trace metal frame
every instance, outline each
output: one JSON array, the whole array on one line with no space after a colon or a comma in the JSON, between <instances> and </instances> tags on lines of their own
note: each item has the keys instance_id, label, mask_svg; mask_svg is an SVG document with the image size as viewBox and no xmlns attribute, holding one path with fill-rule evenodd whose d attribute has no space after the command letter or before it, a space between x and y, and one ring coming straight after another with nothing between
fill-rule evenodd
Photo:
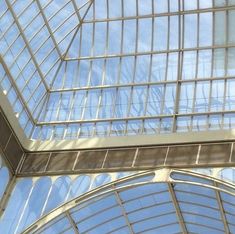
<instances>
[{"instance_id":1,"label":"metal frame","mask_svg":"<svg viewBox=\"0 0 235 234\"><path fill-rule=\"evenodd\" d=\"M195 185L204 187L209 188L215 190L217 203L219 207L222 221L223 221L225 233L228 234L230 233L226 218L224 212L220 197L218 195L222 192L235 196L234 183L233 185L223 181L216 179L216 178L188 171L176 170L164 169L160 169L162 170L147 171L135 174L116 181L111 182L99 188L93 190L62 205L53 211L41 218L25 230L22 234L34 233L45 225L51 223L57 217L64 213L67 215L74 208L79 205L85 204L90 201L95 200L95 201L101 199L107 195L114 193L115 197L119 192L129 189L148 184L159 183L164 183L168 184L168 191L172 199L177 217L182 229L182 233L188 233L182 216L180 207L175 195L174 186L172 185L179 183ZM178 173L183 175L187 175L195 177L199 179L205 179L213 182L213 185L190 181L191 180L180 180L172 179L171 174L173 173ZM136 182L130 183L133 178L134 180L143 176L151 175L153 172L155 176L150 181L144 182ZM119 206L124 210L122 202L118 202ZM131 223L129 222L127 217L128 226L132 227ZM131 231L132 234L132 228Z\"/></svg>"},{"instance_id":2,"label":"metal frame","mask_svg":"<svg viewBox=\"0 0 235 234\"><path fill-rule=\"evenodd\" d=\"M221 198L220 194L218 190L216 190L216 196L220 211L222 220L224 225L225 231L226 233L230 233L226 217L223 206L221 199Z\"/></svg>"},{"instance_id":3,"label":"metal frame","mask_svg":"<svg viewBox=\"0 0 235 234\"><path fill-rule=\"evenodd\" d=\"M172 200L173 203L176 211L178 220L183 234L187 234L187 229L182 215L181 212L177 199L175 193L174 189L172 185L172 184L169 183L168 185L168 189L169 189Z\"/></svg>"},{"instance_id":4,"label":"metal frame","mask_svg":"<svg viewBox=\"0 0 235 234\"><path fill-rule=\"evenodd\" d=\"M200 13L206 13L210 12L214 15L218 12L228 12L228 10L234 10L235 6L217 6L214 4L211 8L201 9L197 0L197 9L193 10L185 10L185 6L179 1L179 11L170 11L169 1L168 4L168 12L160 13L154 13L154 4L152 1L152 12L141 15L137 0L136 9L137 14L134 16L125 16L124 2L121 2L121 15L118 17L110 17L109 5L107 0L107 18L97 18L94 1L88 1L82 6L77 6L74 0L60 7L64 8L71 3L75 12L68 17L57 27L52 30L50 22L56 15L58 11L54 12L48 19L43 10L54 1L50 1L42 6L39 0L35 2L39 9L37 16L41 15L44 21L42 28L39 31L45 26L53 42L54 47L39 64L35 54L45 45L47 39L36 51L32 51L30 43L38 32L35 33L32 38L27 38L24 31L33 21L35 17L23 28L17 18L23 15L26 11L28 7L35 3L32 2L22 10L18 16L14 13L13 6L15 2L11 3L7 0L6 3L20 32L23 39L44 84L48 73L57 66L58 61L60 60L56 74L57 73L63 64L75 59L79 61L90 60L90 69L89 82L88 86L68 88L64 87L55 89L52 86L57 78L55 74L50 88L45 84L47 95L49 97L58 91L61 95L61 100L57 110L57 119L50 119L44 122L43 118L39 119L40 115L34 118L27 107L28 103L24 101L22 95L18 95L24 106L31 120L34 124L31 135L36 128L40 131L48 126L52 126L52 134L50 140L56 132L56 127L63 127L64 129L60 138L65 139L69 124L81 124L77 127L82 129L83 124L92 123L93 128L91 137L96 137L97 131L96 124L104 122L109 122L107 136L112 133L112 129L113 123L120 121L125 121L125 126L122 134L129 134L129 121L140 119L141 123L137 130L139 135L145 133L145 120L155 119L159 121L159 129L155 129L156 133L162 133L165 119L172 118L172 125L169 131L176 132L181 130L177 123L179 118L188 117L190 122L186 128L191 132L193 127L194 116L205 116L207 123L205 127L209 129L211 115L216 115L221 116L219 125L222 130L224 125L224 120L223 116L226 114L235 114L234 110L225 110L227 80L233 79L233 76L214 77L212 72L210 77L200 79L197 78L185 80L182 79L182 74L184 54L189 51L194 51L196 54L195 68L197 73L199 61L199 52L205 50L215 51L217 49L223 49L227 51L230 48L235 48L235 44L218 45L204 46L200 46L200 37L199 33L200 25ZM140 83L133 81L128 84L119 83L108 85L104 85L105 73L108 59L113 58L119 58L119 81L123 57L133 57L134 61L133 79L137 68L137 58L142 55L148 55L150 59L148 82ZM75 93L82 90L86 91L82 118L86 110L90 108L87 102L90 94L90 90L100 90L99 101L97 105L95 119L68 119L59 122L60 110L64 110L61 102L63 98L62 92L73 92L70 100L68 117L75 107ZM179 103L182 84L190 82L194 85L195 89L200 81L210 83L210 93L208 97L208 103L209 107L208 111L195 111L195 104L193 104L191 113L179 113ZM99 118L99 114L101 110L104 90L110 88L116 89L115 94L117 97L119 90L123 87L130 87L129 103L127 107L127 115L119 118L115 115L117 99L113 101L112 114L112 118ZM167 84L172 84L176 86L174 101L174 109L173 113L169 114L164 113L164 99L161 105L161 114L148 116L147 112L147 104L150 98L150 89L151 85L162 85L165 99ZM162 50L154 50L154 23L156 18L167 17L167 40L166 49ZM152 69L153 54L166 54L166 76L164 81L152 82L150 78L150 73ZM194 14L197 15L197 35L196 44L188 49L184 44L185 28L185 16ZM150 19L152 23L151 36L151 47L149 51L139 51L138 36L140 33L140 20ZM121 22L121 36L120 53L108 55L110 30L109 26L113 21ZM128 20L136 20L135 52L127 53L123 50L124 46L124 24ZM221 110L215 111L211 110L212 86L216 80L224 81L223 106ZM85 57L80 54L81 50L81 40L83 33L81 28L88 24L93 24L92 45L91 55ZM135 88L147 86L143 103L144 107L143 115L133 117L131 111ZM95 43L95 25L102 22L106 24L106 36L104 41L105 45L103 55L93 55ZM94 87L90 85L91 79L91 71L93 63L96 59L103 60L102 84ZM73 29L59 41L55 38L54 33L65 24L68 19L74 15L75 13L79 22L77 27ZM167 75L170 57L170 53L178 53L178 72L176 80L167 80ZM170 48L170 42L171 26L172 16L178 16L178 48ZM50 56L53 51L57 51L59 58L51 67L49 71L44 75L40 72L41 66ZM69 58L69 52L73 43L79 33L81 33L79 44L80 50L77 58ZM74 29L75 31L66 51L64 56L59 48L60 44ZM93 15L91 19L86 19L86 15L91 6L93 9ZM44 106L47 106L51 99L44 97ZM79 10L85 7L87 7L83 16L80 15ZM82 137L81 129L77 132L77 137ZM226 27L226 40L228 43L228 27ZM33 98L36 88L29 98ZM192 99L196 100L196 90ZM40 101L42 111L46 112ZM215 16L213 16L213 24L215 20ZM212 54L212 61L214 56L214 51ZM69 71L65 67L65 73ZM67 80L63 78L63 84ZM225 65L227 64L227 54ZM37 107L32 111L34 112ZM213 70L213 65L211 71Z\"/></svg>"},{"instance_id":5,"label":"metal frame","mask_svg":"<svg viewBox=\"0 0 235 234\"><path fill-rule=\"evenodd\" d=\"M198 10L184 10L184 2L178 1L179 7L179 12L170 12L169 0L168 1L168 13L154 13L154 2L152 2L152 13L140 15L140 7L137 0L135 16L125 16L124 0L121 1L121 15L117 17L110 17L109 0L106 0L107 6L107 18L97 18L95 0L90 0L79 7L74 0L69 1L48 18L44 11L53 0L42 6L40 0L32 1L17 15L14 10L15 1L5 0L9 11L14 19L12 25L2 34L1 39L10 31L11 26L15 23L19 31L17 37L13 40L4 54L0 56L0 61L11 83L11 88L16 91L18 99L10 104L6 96L8 92L0 93L0 104L11 125L25 150L27 154L22 156L15 172L17 175L12 177L5 194L0 203L0 216L2 213L15 183L16 177L61 174L68 174L68 170L57 172L48 172L46 169L54 152L72 150L92 150L102 149L107 150L101 168L88 170L88 172L96 172L130 170L136 170L135 164L139 148L143 146L161 146L168 147L163 167L168 167L166 163L170 147L179 145L184 146L198 144L197 161L191 167L201 167L206 165L199 163L202 143L216 144L220 142L228 143L230 148L230 154L228 162L209 164L214 166L229 165L235 165L233 160L235 133L233 129L227 130L209 131L210 115L221 115L220 126L223 130L225 114L235 114L235 110L227 110L225 106L227 95L228 82L235 79L227 73L229 50L235 48L235 44L228 44L229 35L228 24L228 11L235 10L235 6L214 7L206 9L199 9L199 0L197 0ZM113 192L125 218L128 227L131 233L135 233L125 211L119 194L121 190L141 185L141 183L133 184L117 188L118 182L126 182L139 176L138 174L106 185L99 189L92 191L65 204L39 220L35 225L39 228L53 219L63 212L68 219L75 233L79 233L75 223L70 213L70 209L81 203L100 196L99 192L103 195ZM233 185L213 179L214 184L210 186L192 182L178 181L173 180L169 174L175 170L164 169L152 171L157 175L150 183L164 182L168 184L168 188L182 232L187 234L187 228L174 189L174 183L185 183L214 188L225 232L230 234L229 227L220 194L221 190L235 196L235 194L220 187L221 184L234 189ZM78 75L80 63L85 61L89 62L89 72L87 84L80 87L65 88L66 76L62 78L62 87L54 88L59 71L65 63L65 76L69 72L68 63L77 62L76 71ZM131 147L137 147L131 167L127 168L105 168L106 160L109 156L109 151L122 147L123 151ZM25 109L29 119L24 128L32 121L34 128L42 129L46 126L52 126L52 134L50 139L31 140L25 136L24 132L20 126L17 118ZM21 170L27 156L29 152L44 151L50 153L44 172L24 174ZM213 14L213 41L211 46L201 46L199 33L201 13L209 13ZM154 50L154 25L156 18L167 17L167 40L166 49ZM151 92L150 88L154 85L163 85L163 99L160 105L161 114L148 116L147 108ZM185 18L191 14L197 15L197 36L195 45L185 48ZM191 82L194 86L192 112L180 112L180 98L182 85ZM216 13L224 11L226 15L225 40L227 45L215 45L215 23ZM140 22L148 18L151 22L150 50L146 51L139 51L138 37L141 33ZM3 59L7 52L12 53L12 46L19 38L23 39L25 45L14 58L20 73L15 78L11 72L13 65L8 66ZM151 80L152 68L154 55L165 54L165 80L155 82ZM199 82L209 82L208 107L206 111L195 112L198 87ZM200 80L197 75L199 67L199 52L211 50L211 75ZM124 52L125 34L125 20L136 20L134 52ZM114 22L120 22L120 52L109 54L110 44L109 37L111 33L110 25ZM120 89L129 86L130 92L126 106L126 116L121 117L115 116L117 109L116 105ZM114 99L112 100L111 117L105 118L98 117L102 109L105 89L115 89ZM223 104L220 110L212 110L213 86L215 81L223 81ZM195 52L194 78L183 80L183 74L185 56L188 52ZM99 55L94 53L96 44L95 39L95 31L98 23L105 23L104 51ZM139 56L148 56L149 64L147 69L148 75L145 82L136 82L135 78L138 71L138 60ZM92 23L91 53L87 56L82 55L82 38L84 34L83 27ZM136 89L143 86L146 88L143 99L143 113L140 117L132 114L134 103ZM225 53L224 66L225 76L217 76L213 73L215 57L215 50L223 49ZM121 73L124 65L123 60L129 57L133 59L133 65L131 83L121 84ZM117 57L117 82L110 84L106 84L106 74L109 60ZM85 119L86 109L92 109L89 105L90 91L100 90L94 119ZM81 119L71 119L72 112L76 104L75 95L82 90L84 91L84 104L81 115ZM175 85L174 104L172 113L164 113L164 108L168 85ZM65 17L60 24L53 28L51 22L58 12L71 3L75 12ZM178 16L178 47L173 49L170 45L171 25L173 16ZM21 90L17 87L16 82L31 61L37 69L31 74ZM55 119L45 120L46 112L50 107L50 97L60 93ZM19 19L33 3L40 9L38 13L23 27ZM97 60L102 61L102 81L96 86L92 86L92 71ZM206 132L192 132L194 116L206 116ZM26 31L34 20L39 14L43 19L43 25L31 37L27 37ZM154 135L142 135L145 131L145 121L151 119L159 121L159 128ZM78 25L71 29L63 37L58 39L56 35L74 15L78 21ZM25 100L23 93L38 71L41 81L30 94L29 98ZM171 57L173 53L177 54L177 76L175 80L168 80ZM28 106L31 100L35 100L34 94L42 82L46 91L32 111ZM36 50L32 48L31 43L45 27L48 32L48 36ZM110 137L112 132L113 122L124 121L125 125L122 131L123 136ZM65 140L69 124L81 124L74 140ZM188 132L179 133L177 122L178 117L190 117L190 122L186 124ZM141 120L137 136L128 136L131 127L129 123L134 120ZM169 134L162 134L161 126L166 118L172 118L172 125ZM22 68L17 64L17 60L23 53L26 49L30 55L30 59ZM94 124L90 138L82 138L82 126L90 123ZM36 56L51 38L53 47L39 60ZM105 133L106 137L99 137L98 123L110 122ZM66 126L62 132L62 140L52 139L57 127ZM43 64L48 63L54 52L59 57L50 64L50 68L44 73ZM14 114L12 108L19 99L23 107L21 113ZM77 56L70 56L74 41L78 40L79 36ZM63 106L63 98L66 92L72 93L67 107ZM79 151L69 173L76 174L75 166L79 160ZM66 120L59 121L60 112L69 109ZM66 50L62 51L61 44L70 37ZM93 15L91 19L85 19L90 8L93 8ZM35 112L41 104L42 119L39 112L35 117ZM54 68L55 72L49 84L47 80ZM79 13L83 7L87 7L83 16ZM186 174L195 175L194 173L182 172ZM151 173L152 172L144 172L140 175ZM35 228L33 224L28 230ZM204 175L199 178L209 178ZM87 172L80 170L81 174ZM33 128L30 134L32 136Z\"/></svg>"},{"instance_id":6,"label":"metal frame","mask_svg":"<svg viewBox=\"0 0 235 234\"><path fill-rule=\"evenodd\" d=\"M118 191L113 192L115 193L116 197L117 200L119 205L122 209L122 213L125 218L127 225L131 234L135 234L134 233L132 226L130 224L130 220L129 222L128 217L123 207L122 201L118 193Z\"/></svg>"},{"instance_id":7,"label":"metal frame","mask_svg":"<svg viewBox=\"0 0 235 234\"><path fill-rule=\"evenodd\" d=\"M1 199L0 200L0 218L4 212L7 205L8 200L13 189L15 185L16 181L16 174L15 176L14 172L11 167L7 161L4 157L5 156L0 146L0 158L2 161L2 167L0 167L0 170L4 165L7 169L8 167L9 179L9 180L4 192L4 193Z\"/></svg>"},{"instance_id":8,"label":"metal frame","mask_svg":"<svg viewBox=\"0 0 235 234\"><path fill-rule=\"evenodd\" d=\"M66 212L66 216L67 216L70 222L75 233L75 234L79 234L78 230L75 223L72 218L69 212Z\"/></svg>"},{"instance_id":9,"label":"metal frame","mask_svg":"<svg viewBox=\"0 0 235 234\"><path fill-rule=\"evenodd\" d=\"M182 144L195 143L206 142L231 141L235 140L235 132L232 130L223 130L213 131L199 132L177 133L154 135L125 136L121 136L102 138L96 137L85 139L87 138L81 138L77 140L48 140L44 141L36 140L31 140L26 137L22 129L19 124L16 116L12 112L11 106L5 95L0 91L0 104L10 124L14 130L17 136L23 147L27 151L43 151L60 150L83 149L92 149L114 147L127 147L139 145L143 146L146 145L159 145Z\"/></svg>"},{"instance_id":10,"label":"metal frame","mask_svg":"<svg viewBox=\"0 0 235 234\"><path fill-rule=\"evenodd\" d=\"M45 22L45 24L47 28L54 43L56 49L60 57L61 59L62 57L61 52L59 48L55 38L54 37L53 33L50 27L46 17L45 15L42 7L40 1L36 0L36 3L40 10L40 12Z\"/></svg>"},{"instance_id":11,"label":"metal frame","mask_svg":"<svg viewBox=\"0 0 235 234\"><path fill-rule=\"evenodd\" d=\"M10 79L11 80L11 84L14 88L15 89L17 94L20 98L21 102L22 100L23 105L27 111L29 118L35 125L36 123L30 111L27 106L27 105L24 100L20 91L17 87L17 86L14 81L14 79L12 75L7 67L7 66L4 61L4 60L0 54L0 65L1 63L7 75Z\"/></svg>"},{"instance_id":12,"label":"metal frame","mask_svg":"<svg viewBox=\"0 0 235 234\"><path fill-rule=\"evenodd\" d=\"M42 72L37 62L33 52L32 51L24 32L22 29L17 17L14 12L12 8L11 3L7 0L5 1L8 7L8 8L12 15L16 24L25 43L28 50L35 65L40 76L41 80L43 83L47 91L48 90L49 90L48 86L44 80L44 77Z\"/></svg>"}]
</instances>

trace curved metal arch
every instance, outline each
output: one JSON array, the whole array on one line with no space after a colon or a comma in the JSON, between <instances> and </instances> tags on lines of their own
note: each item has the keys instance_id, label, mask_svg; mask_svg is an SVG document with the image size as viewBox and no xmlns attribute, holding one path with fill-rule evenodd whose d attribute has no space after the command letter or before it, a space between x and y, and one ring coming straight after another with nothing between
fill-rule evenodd
<instances>
[{"instance_id":1,"label":"curved metal arch","mask_svg":"<svg viewBox=\"0 0 235 234\"><path fill-rule=\"evenodd\" d=\"M66 203L55 209L51 212L38 220L24 231L22 234L27 234L36 233L51 222L56 219L63 214L70 220L72 225L75 232L77 231L76 224L71 216L70 211L79 205L85 205L90 202L104 199L108 196L113 193L117 198L119 204L122 208L124 210L122 201L117 193L141 186L159 183L165 183L168 187L168 191L171 197L171 202L173 203L179 224L181 228L182 233L187 233L187 230L179 203L176 196L176 192L173 187L177 184L183 184L200 186L206 188L214 190L216 195L216 201L217 201L221 217L221 221L224 226L225 233L230 233L228 225L224 211L223 206L220 195L220 191L221 192L231 195L235 197L235 185L223 181L212 177L188 171L171 169L162 169L158 170L150 171L143 172L136 174L114 181L103 186L86 193ZM183 176L189 176L196 179L201 182L197 182L192 180L183 180L173 179L172 176L173 172ZM125 210L122 215L126 218L131 233L133 233L127 216ZM203 226L207 227L206 225Z\"/></svg>"}]
</instances>

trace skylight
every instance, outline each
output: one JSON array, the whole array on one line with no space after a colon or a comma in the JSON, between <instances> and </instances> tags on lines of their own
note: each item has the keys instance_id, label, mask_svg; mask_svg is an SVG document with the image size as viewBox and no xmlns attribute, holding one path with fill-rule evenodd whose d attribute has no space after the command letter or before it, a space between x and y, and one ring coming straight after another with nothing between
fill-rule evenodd
<instances>
[{"instance_id":1,"label":"skylight","mask_svg":"<svg viewBox=\"0 0 235 234\"><path fill-rule=\"evenodd\" d=\"M0 71L0 79L1 89L6 95L21 126L28 137L34 139L70 139L113 136L151 134L229 129L234 127L235 89L235 31L232 23L235 18L235 1L213 1L143 0L99 0L89 1L81 0L51 1L39 0L15 1L1 0L0 9Z\"/></svg>"}]
</instances>

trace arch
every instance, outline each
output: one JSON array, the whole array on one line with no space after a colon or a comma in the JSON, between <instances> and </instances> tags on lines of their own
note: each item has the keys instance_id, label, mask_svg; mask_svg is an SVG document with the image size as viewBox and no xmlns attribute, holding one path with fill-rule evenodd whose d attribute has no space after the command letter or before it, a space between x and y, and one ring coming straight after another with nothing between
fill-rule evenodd
<instances>
[{"instance_id":1,"label":"arch","mask_svg":"<svg viewBox=\"0 0 235 234\"><path fill-rule=\"evenodd\" d=\"M39 220L24 232L29 234L45 232L50 225L50 231L67 221L72 220L73 225L64 226L64 229L59 230L70 233L87 233L85 232L93 233L97 232L104 233L112 232L113 233L173 233L177 232L184 233L190 232L211 233L225 233L235 231L231 217L235 219L235 213L231 215L231 210L235 208L235 187L227 183L211 177L191 172L165 169L148 172L135 174L103 186L93 192L89 192L89 196L85 194L65 204L61 207ZM156 176L148 181L140 180L135 179L148 176L154 172ZM179 175L174 179L172 173Z\"/></svg>"}]
</instances>

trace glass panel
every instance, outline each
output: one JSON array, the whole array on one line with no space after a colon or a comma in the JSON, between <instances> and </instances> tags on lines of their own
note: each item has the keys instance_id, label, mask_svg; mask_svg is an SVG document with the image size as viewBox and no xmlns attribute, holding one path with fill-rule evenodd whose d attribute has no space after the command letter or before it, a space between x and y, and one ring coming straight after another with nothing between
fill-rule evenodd
<instances>
[{"instance_id":1,"label":"glass panel","mask_svg":"<svg viewBox=\"0 0 235 234\"><path fill-rule=\"evenodd\" d=\"M213 75L215 77L221 77L225 75L225 50L223 49L216 49L215 51L214 49L214 54Z\"/></svg>"},{"instance_id":2,"label":"glass panel","mask_svg":"<svg viewBox=\"0 0 235 234\"><path fill-rule=\"evenodd\" d=\"M45 214L62 204L64 202L65 202L67 197L71 181L71 179L67 176L61 176L52 184L52 188L50 192L49 196L45 209L43 213Z\"/></svg>"},{"instance_id":3,"label":"glass panel","mask_svg":"<svg viewBox=\"0 0 235 234\"><path fill-rule=\"evenodd\" d=\"M109 174L102 174L97 176L96 177L94 181L93 180L92 188L95 188L103 185L110 182L111 180L111 178Z\"/></svg>"},{"instance_id":4,"label":"glass panel","mask_svg":"<svg viewBox=\"0 0 235 234\"><path fill-rule=\"evenodd\" d=\"M214 41L215 45L224 45L226 40L226 16L225 12L219 11L220 12L215 12L215 16L214 29L215 33L214 38L215 36Z\"/></svg>"},{"instance_id":5,"label":"glass panel","mask_svg":"<svg viewBox=\"0 0 235 234\"><path fill-rule=\"evenodd\" d=\"M204 112L208 111L209 97L209 93L210 87L209 82L198 82L196 85L196 97L194 111L197 112Z\"/></svg>"},{"instance_id":6,"label":"glass panel","mask_svg":"<svg viewBox=\"0 0 235 234\"><path fill-rule=\"evenodd\" d=\"M71 186L71 190L70 190L68 199L70 200L71 199L79 196L83 194L88 191L88 190L90 186L91 180L90 176L86 175L80 175L82 176L79 176L72 182Z\"/></svg>"},{"instance_id":7,"label":"glass panel","mask_svg":"<svg viewBox=\"0 0 235 234\"><path fill-rule=\"evenodd\" d=\"M194 90L195 86L195 83L191 83L186 82L188 83L182 83L181 85L180 94L179 109L179 113L192 113L193 111L194 96L194 92L191 91Z\"/></svg>"},{"instance_id":8,"label":"glass panel","mask_svg":"<svg viewBox=\"0 0 235 234\"><path fill-rule=\"evenodd\" d=\"M178 173L173 172L171 175L172 178L178 180L188 181L200 183L207 184L211 184L213 183L209 180L198 177L192 176L194 175L189 175Z\"/></svg>"},{"instance_id":9,"label":"glass panel","mask_svg":"<svg viewBox=\"0 0 235 234\"><path fill-rule=\"evenodd\" d=\"M29 199L27 203L22 217L21 217L19 225L17 229L17 233L22 231L28 226L38 219L41 215L42 210L48 194L48 192L51 186L51 179L47 177L42 177L36 182L30 195Z\"/></svg>"},{"instance_id":10,"label":"glass panel","mask_svg":"<svg viewBox=\"0 0 235 234\"><path fill-rule=\"evenodd\" d=\"M189 1L169 0L133 0L121 1L101 0L90 3L84 0L58 2L54 1L10 1L7 5L4 0L0 9L0 24L1 28L0 47L4 65L0 69L2 73L0 80L1 86L9 101L20 125L29 138L45 140L52 139L58 140L84 138L95 136L103 137L108 136L142 134L169 133L173 130L182 131L199 131L231 128L233 124L229 115L220 113L210 115L209 112L233 111L233 98L230 78L235 75L235 60L233 44L235 40L233 23L235 10L229 7L235 5L234 0L193 0ZM189 116L177 116L177 123L173 123L173 116L186 112ZM194 112L208 115L190 116ZM199 81L193 82L197 79L208 79L203 83ZM221 79L220 81L207 81L212 78ZM154 116L156 123L147 119ZM178 106L178 97L177 89L181 100ZM89 120L89 123L81 123L81 120ZM185 80L190 81L189 85L184 84ZM6 76L4 69L9 71Z\"/></svg>"},{"instance_id":11,"label":"glass panel","mask_svg":"<svg viewBox=\"0 0 235 234\"><path fill-rule=\"evenodd\" d=\"M144 86L140 86L133 88L132 94L131 105L129 116L142 116L144 115L146 99L146 87Z\"/></svg>"},{"instance_id":12,"label":"glass panel","mask_svg":"<svg viewBox=\"0 0 235 234\"><path fill-rule=\"evenodd\" d=\"M167 46L168 28L168 17L158 17L154 19L154 34L153 49L156 50L166 50ZM163 4L158 4L158 6L162 5Z\"/></svg>"},{"instance_id":13,"label":"glass panel","mask_svg":"<svg viewBox=\"0 0 235 234\"><path fill-rule=\"evenodd\" d=\"M197 74L198 78L207 78L211 77L212 63L212 51L210 50L200 50L198 53L198 63Z\"/></svg>"},{"instance_id":14,"label":"glass panel","mask_svg":"<svg viewBox=\"0 0 235 234\"><path fill-rule=\"evenodd\" d=\"M228 12L228 43L233 44L235 43L235 30L233 26L233 23L235 19L235 11L233 10L229 11Z\"/></svg>"},{"instance_id":15,"label":"glass panel","mask_svg":"<svg viewBox=\"0 0 235 234\"><path fill-rule=\"evenodd\" d=\"M196 47L197 43L197 14L190 14L188 15L184 15L184 47L187 48Z\"/></svg>"},{"instance_id":16,"label":"glass panel","mask_svg":"<svg viewBox=\"0 0 235 234\"><path fill-rule=\"evenodd\" d=\"M40 234L40 233L47 234L56 234L62 231L64 233L63 231L69 228L70 226L71 228L71 225L69 221L65 216L64 218L61 214L55 221L54 219L52 224L51 221L47 226L41 229L37 232L35 233Z\"/></svg>"},{"instance_id":17,"label":"glass panel","mask_svg":"<svg viewBox=\"0 0 235 234\"><path fill-rule=\"evenodd\" d=\"M31 178L27 178L25 179L21 179L19 180L11 194L10 199L2 217L0 221L0 230L4 230L4 232L9 233L14 233L17 227L19 220L21 216L24 211L24 208L29 195L32 188L32 180Z\"/></svg>"},{"instance_id":18,"label":"glass panel","mask_svg":"<svg viewBox=\"0 0 235 234\"><path fill-rule=\"evenodd\" d=\"M182 79L195 79L196 73L196 58L197 60L196 55L197 57L196 51L185 51L183 55L183 64L182 75Z\"/></svg>"}]
</instances>

